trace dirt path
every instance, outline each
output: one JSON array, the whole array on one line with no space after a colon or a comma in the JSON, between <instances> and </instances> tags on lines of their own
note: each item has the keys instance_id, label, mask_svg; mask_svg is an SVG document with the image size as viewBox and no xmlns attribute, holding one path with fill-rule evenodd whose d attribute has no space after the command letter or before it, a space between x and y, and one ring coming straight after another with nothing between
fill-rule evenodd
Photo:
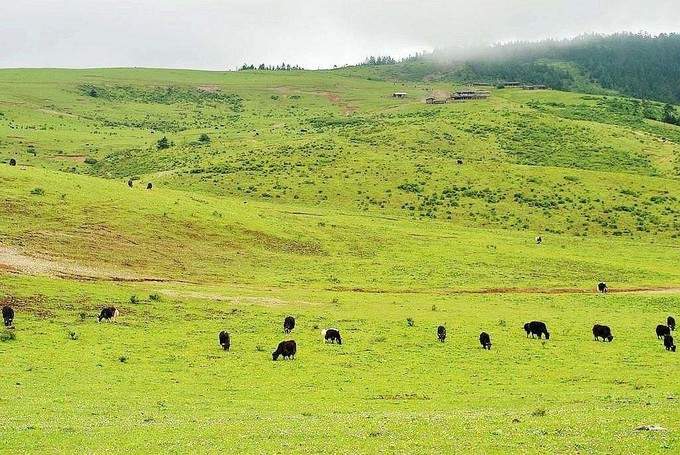
<instances>
[{"instance_id":1,"label":"dirt path","mask_svg":"<svg viewBox=\"0 0 680 455\"><path fill-rule=\"evenodd\" d=\"M92 267L84 266L68 260L36 257L25 254L15 248L0 246L0 271L31 275L37 275L88 281L94 280L136 282L164 282L169 281L161 278L141 276L128 272L100 267Z\"/></svg>"},{"instance_id":2,"label":"dirt path","mask_svg":"<svg viewBox=\"0 0 680 455\"><path fill-rule=\"evenodd\" d=\"M350 115L356 111L356 107L352 105L347 102L343 101L339 94L334 92L326 91L321 92L312 92L315 94L320 94L324 96L333 104L341 108L342 112L345 116Z\"/></svg>"},{"instance_id":3,"label":"dirt path","mask_svg":"<svg viewBox=\"0 0 680 455\"><path fill-rule=\"evenodd\" d=\"M327 288L326 291L350 292L354 292L376 294L423 294L446 295L471 294L547 294L551 295L564 294L594 294L598 291L594 289L580 288L541 288L537 287L527 288L516 287L518 288L503 287L501 288L462 289L402 290L371 289L355 288ZM629 287L610 289L607 293L648 294L671 294L680 293L680 286L652 286L648 287Z\"/></svg>"},{"instance_id":4,"label":"dirt path","mask_svg":"<svg viewBox=\"0 0 680 455\"><path fill-rule=\"evenodd\" d=\"M73 118L77 118L77 115L65 112L54 110L42 108L41 107L38 111L52 115L64 116Z\"/></svg>"},{"instance_id":5,"label":"dirt path","mask_svg":"<svg viewBox=\"0 0 680 455\"><path fill-rule=\"evenodd\" d=\"M219 302L229 302L235 304L256 304L264 306L273 307L292 303L291 301L283 300L278 298L229 294L229 295L217 292L186 290L170 289L164 289L159 292L168 297L176 299L190 299L207 300ZM314 303L306 301L296 301L294 302L308 306L314 305Z\"/></svg>"}]
</instances>

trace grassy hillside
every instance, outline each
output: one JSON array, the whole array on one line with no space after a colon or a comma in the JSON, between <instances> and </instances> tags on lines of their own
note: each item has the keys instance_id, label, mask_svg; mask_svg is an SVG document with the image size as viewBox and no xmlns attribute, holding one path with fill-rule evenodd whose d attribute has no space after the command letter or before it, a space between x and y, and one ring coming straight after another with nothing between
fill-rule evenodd
<instances>
[{"instance_id":1,"label":"grassy hillside","mask_svg":"<svg viewBox=\"0 0 680 455\"><path fill-rule=\"evenodd\" d=\"M7 137L0 144L0 153L5 160L15 156L21 163L124 180L138 178L178 189L318 207L331 207L386 216L444 220L456 225L553 232L577 235L609 234L635 237L649 233L671 238L680 232L677 176L680 171L680 128L644 119L639 105L627 100L551 92L495 91L489 102L428 106L421 101L429 93L453 88L444 84L391 84L328 72L290 73L254 72L218 73L141 70L1 71L0 129ZM390 95L395 90L409 91L407 101L393 100ZM158 150L156 143L164 136L174 145ZM206 133L210 142L198 141Z\"/></svg>"},{"instance_id":2,"label":"grassy hillside","mask_svg":"<svg viewBox=\"0 0 680 455\"><path fill-rule=\"evenodd\" d=\"M680 447L677 424L680 419L677 354L666 352L653 332L680 304L680 128L644 119L639 103L621 98L548 91L494 90L489 101L431 106L422 101L428 94L454 89L446 83L392 83L370 80L362 72L209 72L115 69L107 70L0 70L0 301L17 309L16 328L0 331L0 429L5 450L28 452L114 452L367 453L483 452L488 453L672 453ZM295 361L270 361L276 343L290 336L300 348ZM534 319L546 321L552 334L549 342L527 339L521 325ZM591 341L594 322L612 326L614 343ZM116 322L96 324L96 316L104 305L116 305L122 314ZM324 345L319 331L335 325L343 335L343 345ZM224 353L216 342L220 329L232 333L232 350ZM298 324L291 336L282 334L282 319L292 313ZM493 350L483 351L476 340L483 329L492 335ZM450 338L442 345L435 336L438 324L446 324ZM596 296L594 285L605 279L613 292ZM664 431L637 431L640 425L660 425ZM397 90L410 93L405 101L390 97ZM157 148L162 136L172 145Z\"/></svg>"},{"instance_id":3,"label":"grassy hillside","mask_svg":"<svg viewBox=\"0 0 680 455\"><path fill-rule=\"evenodd\" d=\"M548 235L544 245L536 246L532 235L508 230L456 229L444 222L413 223L407 219L389 218L269 202L251 202L163 189L128 188L124 183L37 169L0 166L4 216L0 224L4 247L17 256L39 257L57 264L37 264L42 269L65 269L64 275L91 276L94 269L106 271L101 278L157 279L211 286L234 285L296 287L315 289L357 289L403 292L438 292L475 290L501 287L574 288L589 290L598 279L607 278L621 287L652 286L680 283L680 271L675 266L680 251L674 240L633 241L629 239ZM69 273L69 264L83 265L85 271Z\"/></svg>"}]
</instances>

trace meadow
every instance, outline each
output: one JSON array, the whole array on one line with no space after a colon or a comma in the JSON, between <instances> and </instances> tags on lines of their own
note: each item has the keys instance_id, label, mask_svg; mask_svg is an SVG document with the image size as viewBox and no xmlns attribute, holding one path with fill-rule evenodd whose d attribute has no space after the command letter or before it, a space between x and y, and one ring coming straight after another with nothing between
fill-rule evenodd
<instances>
[{"instance_id":1,"label":"meadow","mask_svg":"<svg viewBox=\"0 0 680 455\"><path fill-rule=\"evenodd\" d=\"M301 453L675 453L680 449L678 355L664 350L653 329L670 314L680 317L680 128L645 119L635 99L550 91L494 90L489 101L428 106L422 100L431 92L453 89L448 84L378 81L350 71L248 71L228 73L137 69L101 70L0 70L0 301L16 308L16 328L0 332L0 451L64 453L174 452ZM271 361L286 314L297 317L295 361ZM550 341L527 339L521 325L533 319L547 322ZM590 328L597 322L613 327L613 343L594 342ZM114 322L95 322L100 308L114 304L122 315ZM323 344L321 329L339 327L343 345ZM233 349L224 353L216 340L220 330L230 331ZM492 335L493 350L483 351L477 338L483 329ZM447 326L447 342L437 342L436 326ZM612 292L598 295L594 286L604 279ZM393 100L392 91L408 91L407 100ZM660 425L661 431L635 430L644 425Z\"/></svg>"}]
</instances>

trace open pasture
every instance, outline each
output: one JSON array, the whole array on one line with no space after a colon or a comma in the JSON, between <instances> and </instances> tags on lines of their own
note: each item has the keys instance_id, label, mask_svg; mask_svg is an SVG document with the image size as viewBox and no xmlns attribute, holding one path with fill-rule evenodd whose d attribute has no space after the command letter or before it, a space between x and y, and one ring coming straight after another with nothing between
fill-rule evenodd
<instances>
[{"instance_id":1,"label":"open pasture","mask_svg":"<svg viewBox=\"0 0 680 455\"><path fill-rule=\"evenodd\" d=\"M678 181L680 129L641 118L633 100L550 91L494 90L489 101L428 106L421 101L431 91L451 89L444 83L397 83L367 79L358 72L223 73L115 69L107 70L0 70L0 301L16 309L15 328L0 331L0 451L64 453L232 452L241 453L674 453L680 450L680 356L665 350L653 331L670 313L680 317L680 187ZM283 339L297 340L296 360L272 362L271 353ZM532 320L546 322L551 340L527 339L522 324ZM612 327L613 343L594 342L591 330L595 323ZM324 344L321 331L332 326L341 330L343 345ZM116 321L96 323L101 308L113 305L121 312ZM221 329L231 334L231 350L225 353L217 342ZM484 351L477 340L482 330L491 334L492 350ZM286 315L296 316L296 329L284 336L282 324ZM436 340L440 323L447 327L446 343ZM610 286L607 295L594 292L601 279ZM390 98L396 90L410 93L404 101ZM653 424L659 431L635 430Z\"/></svg>"},{"instance_id":2,"label":"open pasture","mask_svg":"<svg viewBox=\"0 0 680 455\"><path fill-rule=\"evenodd\" d=\"M123 450L213 451L220 446L248 452L428 452L432 450L502 452L672 453L679 444L674 428L680 416L676 355L666 352L652 331L677 304L677 296L637 294L535 296L515 294L457 295L372 294L278 290L231 289L210 298L178 297L192 294L160 285L87 285L71 288L60 281L38 280L29 284L52 290L45 297L19 296L16 339L1 343L4 372L1 391L5 448L32 450L92 451ZM283 336L282 321L287 314L295 315L298 324L289 337L298 341L296 360L272 362L271 353ZM533 319L545 320L552 335L548 342L525 337L522 324ZM593 341L590 329L596 321L611 325L615 338L611 344ZM117 322L96 323L99 305L113 302L122 312ZM320 329L337 326L344 336L343 345L323 344ZM233 337L230 352L221 351L216 334L225 328ZM476 340L482 329L492 334L493 350L484 351ZM445 343L436 341L436 325L445 324L449 335ZM667 429L660 432L634 431L638 426L655 424ZM158 300L150 300L146 293L158 294ZM128 301L133 292L139 303ZM118 433L114 443L106 436Z\"/></svg>"}]
</instances>

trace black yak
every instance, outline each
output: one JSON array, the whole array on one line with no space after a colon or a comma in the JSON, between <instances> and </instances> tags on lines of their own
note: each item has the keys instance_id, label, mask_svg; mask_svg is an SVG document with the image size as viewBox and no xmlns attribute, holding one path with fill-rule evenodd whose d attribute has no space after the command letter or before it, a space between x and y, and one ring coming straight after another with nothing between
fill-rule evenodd
<instances>
[{"instance_id":1,"label":"black yak","mask_svg":"<svg viewBox=\"0 0 680 455\"><path fill-rule=\"evenodd\" d=\"M676 322L673 316L668 316L667 321L667 326L671 329L669 330L673 331L675 330Z\"/></svg>"},{"instance_id":2,"label":"black yak","mask_svg":"<svg viewBox=\"0 0 680 455\"><path fill-rule=\"evenodd\" d=\"M219 334L219 343L226 352L230 349L230 336L228 332L226 331L221 331Z\"/></svg>"},{"instance_id":3,"label":"black yak","mask_svg":"<svg viewBox=\"0 0 680 455\"><path fill-rule=\"evenodd\" d=\"M542 238L541 236L537 236L535 239L536 244L538 245L542 244Z\"/></svg>"},{"instance_id":4,"label":"black yak","mask_svg":"<svg viewBox=\"0 0 680 455\"><path fill-rule=\"evenodd\" d=\"M150 181L147 185L147 190L151 190L153 187L153 185Z\"/></svg>"},{"instance_id":5,"label":"black yak","mask_svg":"<svg viewBox=\"0 0 680 455\"><path fill-rule=\"evenodd\" d=\"M545 323L538 321L532 321L524 325L524 330L526 331L527 337L531 334L531 337L538 336L539 340L544 335L546 340L549 340L550 336Z\"/></svg>"},{"instance_id":6,"label":"black yak","mask_svg":"<svg viewBox=\"0 0 680 455\"><path fill-rule=\"evenodd\" d=\"M670 335L666 335L664 338L664 343L665 349L674 352L676 351L676 347L674 343L673 337Z\"/></svg>"},{"instance_id":7,"label":"black yak","mask_svg":"<svg viewBox=\"0 0 680 455\"><path fill-rule=\"evenodd\" d=\"M16 159L12 158L9 161L9 166L16 166L17 162L16 163Z\"/></svg>"},{"instance_id":8,"label":"black yak","mask_svg":"<svg viewBox=\"0 0 680 455\"><path fill-rule=\"evenodd\" d=\"M98 322L101 322L103 320L112 320L119 316L119 312L116 307L110 306L112 307L106 307L102 309L98 318Z\"/></svg>"},{"instance_id":9,"label":"black yak","mask_svg":"<svg viewBox=\"0 0 680 455\"><path fill-rule=\"evenodd\" d=\"M11 306L7 305L2 308L2 315L5 327L11 327L12 325L15 314L13 309Z\"/></svg>"},{"instance_id":10,"label":"black yak","mask_svg":"<svg viewBox=\"0 0 680 455\"><path fill-rule=\"evenodd\" d=\"M596 341L600 338L604 341L611 342L614 338L611 333L611 329L607 326L597 324L593 326L592 331L594 337Z\"/></svg>"},{"instance_id":11,"label":"black yak","mask_svg":"<svg viewBox=\"0 0 680 455\"><path fill-rule=\"evenodd\" d=\"M440 325L437 329L437 333L438 339L440 342L444 342L446 338L447 334L446 329L444 326Z\"/></svg>"},{"instance_id":12,"label":"black yak","mask_svg":"<svg viewBox=\"0 0 680 455\"><path fill-rule=\"evenodd\" d=\"M276 350L272 354L272 358L275 362L280 355L285 359L294 359L296 352L296 343L293 339L288 341L284 341L280 342Z\"/></svg>"},{"instance_id":13,"label":"black yak","mask_svg":"<svg viewBox=\"0 0 680 455\"><path fill-rule=\"evenodd\" d=\"M664 336L668 336L672 333L669 327L665 325L657 325L656 330L656 334L658 339L662 339Z\"/></svg>"},{"instance_id":14,"label":"black yak","mask_svg":"<svg viewBox=\"0 0 680 455\"><path fill-rule=\"evenodd\" d=\"M492 345L489 334L485 332L481 332L479 339L480 343L484 349L490 350Z\"/></svg>"},{"instance_id":15,"label":"black yak","mask_svg":"<svg viewBox=\"0 0 680 455\"><path fill-rule=\"evenodd\" d=\"M288 334L289 333L294 329L295 325L295 321L294 317L290 316L288 316L284 319L284 323L283 325L284 329L284 333Z\"/></svg>"},{"instance_id":16,"label":"black yak","mask_svg":"<svg viewBox=\"0 0 680 455\"><path fill-rule=\"evenodd\" d=\"M133 186L133 180L131 179L129 179L127 183L127 184L131 189Z\"/></svg>"},{"instance_id":17,"label":"black yak","mask_svg":"<svg viewBox=\"0 0 680 455\"><path fill-rule=\"evenodd\" d=\"M332 343L337 342L338 344L342 344L342 341L341 336L339 330L334 328L330 328L323 331L323 335L326 342L330 342Z\"/></svg>"},{"instance_id":18,"label":"black yak","mask_svg":"<svg viewBox=\"0 0 680 455\"><path fill-rule=\"evenodd\" d=\"M606 293L608 292L608 288L606 283L604 282L599 282L597 286L598 292L602 293Z\"/></svg>"}]
</instances>

